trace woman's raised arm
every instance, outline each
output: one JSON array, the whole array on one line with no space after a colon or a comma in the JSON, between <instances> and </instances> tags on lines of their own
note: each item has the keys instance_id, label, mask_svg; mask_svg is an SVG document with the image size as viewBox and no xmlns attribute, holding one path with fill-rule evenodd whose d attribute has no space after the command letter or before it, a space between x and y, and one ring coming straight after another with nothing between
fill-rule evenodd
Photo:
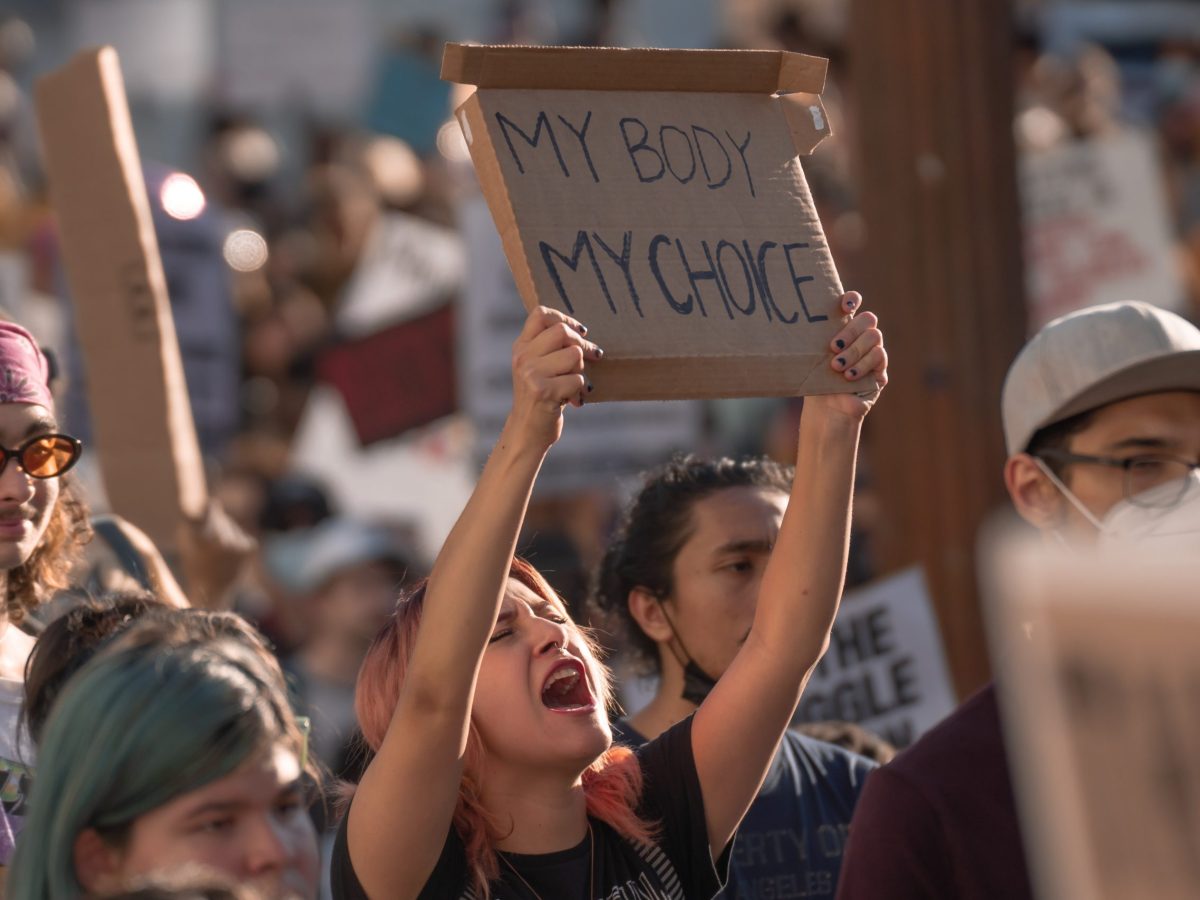
<instances>
[{"instance_id":1,"label":"woman's raised arm","mask_svg":"<svg viewBox=\"0 0 1200 900\"><path fill-rule=\"evenodd\" d=\"M493 629L505 591L508 574L530 495L544 455L561 434L563 406L582 404L588 387L583 372L585 359L599 359L601 350L583 338L586 329L574 319L544 307L533 310L513 348L514 401L511 413L473 493L438 556L430 576L416 640L387 734L361 781L350 809L347 836L351 860L360 883L371 897L402 898L416 896L428 878L445 843L459 791L471 709L481 659Z\"/></svg>"},{"instance_id":2,"label":"woman's raised arm","mask_svg":"<svg viewBox=\"0 0 1200 900\"><path fill-rule=\"evenodd\" d=\"M696 713L693 728L693 749L704 801L711 851L720 854L755 796L812 671L825 650L842 591L848 553L852 494L861 423L886 381L887 358L874 314L863 313L851 319L832 341L833 368L864 387L864 393L806 396L801 420L796 470L788 506L762 581L752 628L738 655ZM854 292L842 296L842 309L852 317L862 299Z\"/></svg>"}]
</instances>

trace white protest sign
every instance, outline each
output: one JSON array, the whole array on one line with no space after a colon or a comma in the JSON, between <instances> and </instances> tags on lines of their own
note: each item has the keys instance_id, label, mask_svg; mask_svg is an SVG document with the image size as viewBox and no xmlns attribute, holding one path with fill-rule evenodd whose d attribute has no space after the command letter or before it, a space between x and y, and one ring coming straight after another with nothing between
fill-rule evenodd
<instances>
[{"instance_id":1,"label":"white protest sign","mask_svg":"<svg viewBox=\"0 0 1200 900\"><path fill-rule=\"evenodd\" d=\"M1200 896L1200 604L1200 554L1135 555L1132 548L1071 552L1026 541L1000 544L992 560L988 609L1005 737L1034 885L1040 898L1083 897L1100 900L1139 897L1173 900Z\"/></svg>"},{"instance_id":2,"label":"white protest sign","mask_svg":"<svg viewBox=\"0 0 1200 900\"><path fill-rule=\"evenodd\" d=\"M1030 327L1034 330L1053 318L1086 306L1135 299L1179 311L1186 296L1175 257L1173 236L1153 139L1141 132L1127 131L1119 135L1068 143L1050 150L1030 153L1022 160L1020 169L1025 237Z\"/></svg>"},{"instance_id":3,"label":"white protest sign","mask_svg":"<svg viewBox=\"0 0 1200 900\"><path fill-rule=\"evenodd\" d=\"M453 231L403 213L382 214L370 234L354 273L343 293L336 315L338 332L346 337L358 337L372 333L402 318L411 318L447 300L461 289L466 261L461 238Z\"/></svg>"},{"instance_id":4,"label":"white protest sign","mask_svg":"<svg viewBox=\"0 0 1200 900\"><path fill-rule=\"evenodd\" d=\"M954 709L956 703L928 590L921 570L914 567L846 594L833 629L830 646L804 692L795 719L799 722L839 720L857 723L899 747L905 747Z\"/></svg>"},{"instance_id":5,"label":"white protest sign","mask_svg":"<svg viewBox=\"0 0 1200 900\"><path fill-rule=\"evenodd\" d=\"M470 458L470 426L460 417L450 417L424 429L362 448L340 393L329 385L317 384L311 392L292 445L291 468L317 477L331 492L340 511L359 518L395 521L412 520L418 527L423 551L431 557L443 542L473 491L476 471Z\"/></svg>"},{"instance_id":6,"label":"white protest sign","mask_svg":"<svg viewBox=\"0 0 1200 900\"><path fill-rule=\"evenodd\" d=\"M459 207L459 225L468 249L467 280L459 313L459 379L461 403L476 429L476 459L481 464L498 438L512 403L511 348L524 323L525 313L502 248L501 241L481 194L470 195ZM694 400L646 403L620 402L566 409L563 436L546 458L535 489L540 496L611 484L615 479L629 476L664 461L673 451L695 449L699 439L702 407Z\"/></svg>"}]
</instances>

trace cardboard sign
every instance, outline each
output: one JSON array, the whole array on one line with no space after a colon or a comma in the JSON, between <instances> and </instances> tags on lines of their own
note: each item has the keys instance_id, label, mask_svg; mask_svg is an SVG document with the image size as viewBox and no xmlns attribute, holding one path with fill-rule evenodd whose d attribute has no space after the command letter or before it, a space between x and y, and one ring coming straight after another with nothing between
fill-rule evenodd
<instances>
[{"instance_id":1,"label":"cardboard sign","mask_svg":"<svg viewBox=\"0 0 1200 900\"><path fill-rule=\"evenodd\" d=\"M1064 555L1063 551L1012 543L1000 547L991 566L990 626L1005 730L1027 851L1039 897L1190 898L1200 895L1200 657L1199 554L1154 558L1118 553Z\"/></svg>"},{"instance_id":2,"label":"cardboard sign","mask_svg":"<svg viewBox=\"0 0 1200 900\"><path fill-rule=\"evenodd\" d=\"M594 400L773 396L854 391L855 387L829 368L828 342L842 323L837 302L842 290L796 154L810 152L830 130L818 96L824 84L825 60L775 51L691 51L447 46L441 75L446 79L479 87L456 113L525 307L548 305L580 318L607 356L589 367Z\"/></svg>"},{"instance_id":3,"label":"cardboard sign","mask_svg":"<svg viewBox=\"0 0 1200 900\"><path fill-rule=\"evenodd\" d=\"M1034 330L1056 317L1087 306L1136 299L1181 312L1186 296L1174 253L1174 241L1155 147L1149 135L1129 130L1119 135L1069 143L1054 149L1026 155L1020 164L1026 252L1030 327Z\"/></svg>"},{"instance_id":4,"label":"cardboard sign","mask_svg":"<svg viewBox=\"0 0 1200 900\"><path fill-rule=\"evenodd\" d=\"M798 722L837 720L857 723L899 747L906 747L955 708L955 697L927 587L920 568L912 568L846 594L834 626L830 646L805 690L795 717Z\"/></svg>"},{"instance_id":5,"label":"cardboard sign","mask_svg":"<svg viewBox=\"0 0 1200 900\"><path fill-rule=\"evenodd\" d=\"M164 552L176 546L181 517L200 518L207 503L205 479L158 248L117 56L111 47L81 53L65 67L41 79L36 86L36 106L43 149L81 345L86 358L89 397L98 453L112 509L144 530Z\"/></svg>"},{"instance_id":6,"label":"cardboard sign","mask_svg":"<svg viewBox=\"0 0 1200 900\"><path fill-rule=\"evenodd\" d=\"M467 280L459 309L458 366L461 402L474 427L474 461L480 468L495 444L512 405L511 347L523 327L525 314L495 228L483 199L477 193L466 196L457 209L457 217L467 249ZM631 478L668 458L673 451L695 449L700 443L702 411L698 401L680 400L653 404L618 402L565 409L563 435L544 461L534 491L539 498L595 488L611 489L620 479Z\"/></svg>"}]
</instances>

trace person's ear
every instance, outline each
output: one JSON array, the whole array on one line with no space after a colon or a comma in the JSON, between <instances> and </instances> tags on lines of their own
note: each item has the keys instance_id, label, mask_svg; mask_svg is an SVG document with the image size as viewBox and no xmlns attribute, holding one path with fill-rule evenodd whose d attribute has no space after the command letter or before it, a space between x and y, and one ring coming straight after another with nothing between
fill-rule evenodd
<instances>
[{"instance_id":1,"label":"person's ear","mask_svg":"<svg viewBox=\"0 0 1200 900\"><path fill-rule=\"evenodd\" d=\"M1004 470L1005 484L1013 504L1019 515L1036 528L1047 529L1059 527L1064 520L1066 498L1038 464L1034 457L1026 453L1018 453L1008 458Z\"/></svg>"},{"instance_id":2,"label":"person's ear","mask_svg":"<svg viewBox=\"0 0 1200 900\"><path fill-rule=\"evenodd\" d=\"M94 828L87 828L80 832L73 845L73 862L77 878L89 896L100 896L119 889L120 855L117 849L104 840Z\"/></svg>"},{"instance_id":3,"label":"person's ear","mask_svg":"<svg viewBox=\"0 0 1200 900\"><path fill-rule=\"evenodd\" d=\"M629 593L627 601L630 614L641 630L653 641L660 644L667 643L672 639L673 633L666 616L663 611L661 601L650 591L642 587L635 587Z\"/></svg>"}]
</instances>

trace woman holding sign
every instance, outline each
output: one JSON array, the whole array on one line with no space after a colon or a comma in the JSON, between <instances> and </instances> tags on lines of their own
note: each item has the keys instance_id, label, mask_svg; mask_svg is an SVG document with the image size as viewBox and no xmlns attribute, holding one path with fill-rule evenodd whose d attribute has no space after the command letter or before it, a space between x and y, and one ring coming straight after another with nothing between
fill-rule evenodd
<instances>
[{"instance_id":1,"label":"woman holding sign","mask_svg":"<svg viewBox=\"0 0 1200 900\"><path fill-rule=\"evenodd\" d=\"M582 405L586 396L585 362L603 356L579 322L543 307L532 311L513 351L514 403L501 437L426 583L403 599L372 647L360 673L356 703L363 734L375 753L337 835L332 862L333 894L339 898L599 898L629 892L691 900L713 896L723 883L730 840L754 796L812 670L826 645L843 586L856 451L862 421L886 381L886 356L873 314L854 315L861 299L851 292L840 300L847 323L834 339L840 371L865 392L808 398L791 501L766 573L752 630L735 662L694 714L636 751L612 747L607 715L608 675L589 636L571 621L563 604L533 567L513 558L516 542L542 459L561 434L565 404Z\"/></svg>"}]
</instances>

